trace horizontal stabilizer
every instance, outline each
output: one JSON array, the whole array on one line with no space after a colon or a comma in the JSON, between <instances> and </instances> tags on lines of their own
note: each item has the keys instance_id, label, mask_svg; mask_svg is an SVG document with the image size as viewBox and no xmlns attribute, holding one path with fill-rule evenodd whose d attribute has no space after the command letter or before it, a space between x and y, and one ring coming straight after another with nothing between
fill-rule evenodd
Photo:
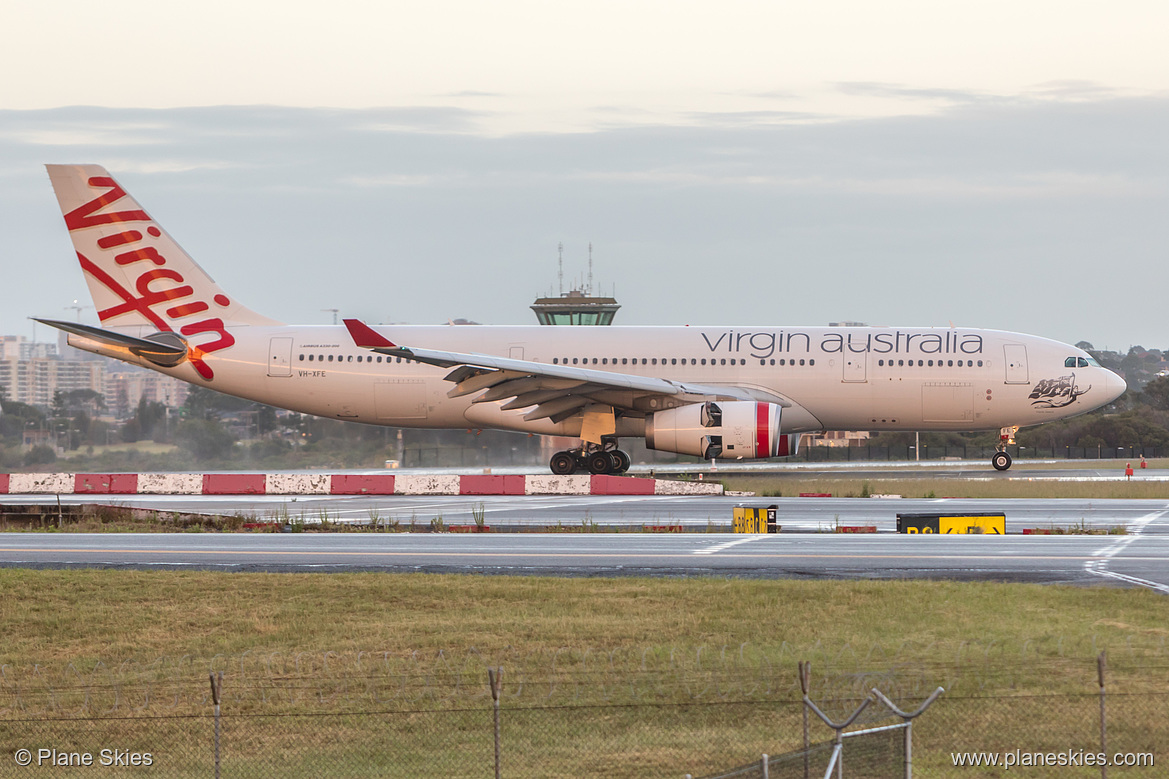
<instances>
[{"instance_id":1,"label":"horizontal stabilizer","mask_svg":"<svg viewBox=\"0 0 1169 779\"><path fill-rule=\"evenodd\" d=\"M171 367L177 365L188 357L188 347L182 338L173 333L163 332L145 339L78 323L37 318L33 317L34 321L74 334L110 347L126 349L135 355L160 366Z\"/></svg>"}]
</instances>

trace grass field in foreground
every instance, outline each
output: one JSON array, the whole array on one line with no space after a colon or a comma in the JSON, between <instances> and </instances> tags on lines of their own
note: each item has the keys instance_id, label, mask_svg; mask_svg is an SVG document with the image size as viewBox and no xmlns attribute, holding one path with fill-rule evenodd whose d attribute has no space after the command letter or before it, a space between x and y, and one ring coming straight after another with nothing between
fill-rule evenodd
<instances>
[{"instance_id":1,"label":"grass field in foreground","mask_svg":"<svg viewBox=\"0 0 1169 779\"><path fill-rule=\"evenodd\" d=\"M953 497L971 498L1098 499L1169 499L1169 481L1145 481L1135 478L1131 481L1083 482L1039 479L1035 480L1002 479L991 476L981 479L899 477L891 473L888 478L812 478L739 475L721 477L727 490L751 491L762 497L794 497L802 493L828 493L836 497L867 497L872 494L897 494L907 498L930 498Z\"/></svg>"},{"instance_id":2,"label":"grass field in foreground","mask_svg":"<svg viewBox=\"0 0 1169 779\"><path fill-rule=\"evenodd\" d=\"M174 655L237 655L249 651L429 651L475 646L487 661L505 647L552 649L568 646L600 650L669 645L778 645L826 647L883 645L957 647L964 642L1015 644L1027 638L1039 652L1049 637L1071 643L1095 637L1100 646L1169 637L1169 600L1145 590L1036 586L1021 584L885 581L878 582L758 581L731 579L597 579L409 574L301 574L1 569L0 664L43 663ZM1045 690L1052 680L1039 677Z\"/></svg>"},{"instance_id":3,"label":"grass field in foreground","mask_svg":"<svg viewBox=\"0 0 1169 779\"><path fill-rule=\"evenodd\" d=\"M11 718L13 684L23 684L30 701L46 680L101 679L94 696L109 698L113 688L136 707L132 681L165 657L191 677L189 700L156 695L166 714L208 713L201 699L209 666L226 669L229 689L240 690L242 676L267 676L226 710L283 716L278 720L240 720L229 733L237 768L302 763L282 775L360 775L369 768L352 755L399 750L378 773L393 776L490 776L490 706L481 677L484 665L504 665L509 776L671 776L707 773L798 744L799 706L792 703L797 659L813 661L815 696L841 694L840 680L852 680L843 708L854 705L871 682L913 698L941 683L947 698L916 727L915 760L923 775L942 775L951 748L1092 747L1096 651L1112 652L1110 683L1115 694L1166 693L1166 599L1146 590L949 582L836 582L358 574L280 574L0 569L1 709ZM79 726L64 722L54 739L83 748L96 739L160 750L159 743L208 743L205 726L187 720L96 723L86 741ZM1114 742L1169 746L1168 719L1159 711L1114 723ZM394 714L397 699L385 691L375 697L380 715L319 716L371 705L361 686L386 681L395 688L425 681L426 694L408 699L410 711ZM33 724L0 725L0 741L23 744L37 732ZM475 668L458 683L474 690L443 695L453 669ZM1021 721L1004 720L1006 708L992 696L1008 696ZM457 769L471 752L482 758L473 771ZM1047 695L1085 695L1069 708ZM326 697L314 686L322 673L334 686Z\"/></svg>"}]
</instances>

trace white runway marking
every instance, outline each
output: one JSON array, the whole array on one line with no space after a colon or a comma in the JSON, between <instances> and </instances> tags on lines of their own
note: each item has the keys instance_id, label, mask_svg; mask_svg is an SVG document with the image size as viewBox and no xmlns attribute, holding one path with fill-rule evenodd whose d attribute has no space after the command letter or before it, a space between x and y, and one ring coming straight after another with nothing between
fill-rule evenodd
<instances>
[{"instance_id":1,"label":"white runway marking","mask_svg":"<svg viewBox=\"0 0 1169 779\"><path fill-rule=\"evenodd\" d=\"M711 555L737 545L766 538L766 535L754 535L719 544L702 549L693 551L692 554L701 555Z\"/></svg>"},{"instance_id":2,"label":"white runway marking","mask_svg":"<svg viewBox=\"0 0 1169 779\"><path fill-rule=\"evenodd\" d=\"M1103 559L1083 563L1084 570L1088 573L1146 587L1165 594L1169 594L1169 585L1123 574L1108 570L1110 561L1138 540L1150 524L1160 524L1156 521L1169 514L1169 509L1148 514L1134 521L1132 530L1128 535L1120 537L1109 545L1098 550L1093 554Z\"/></svg>"}]
</instances>

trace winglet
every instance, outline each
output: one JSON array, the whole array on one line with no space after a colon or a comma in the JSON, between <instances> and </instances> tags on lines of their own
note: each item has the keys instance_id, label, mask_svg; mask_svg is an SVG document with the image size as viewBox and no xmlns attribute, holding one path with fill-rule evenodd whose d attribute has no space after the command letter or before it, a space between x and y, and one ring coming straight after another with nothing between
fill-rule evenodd
<instances>
[{"instance_id":1,"label":"winglet","mask_svg":"<svg viewBox=\"0 0 1169 779\"><path fill-rule=\"evenodd\" d=\"M343 321L350 335L358 347L365 348L393 348L397 346L358 319L344 319Z\"/></svg>"}]
</instances>

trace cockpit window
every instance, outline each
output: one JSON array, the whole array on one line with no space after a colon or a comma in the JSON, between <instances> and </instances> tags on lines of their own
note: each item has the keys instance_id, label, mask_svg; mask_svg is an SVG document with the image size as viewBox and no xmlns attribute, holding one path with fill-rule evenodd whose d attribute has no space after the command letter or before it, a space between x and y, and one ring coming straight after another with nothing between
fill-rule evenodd
<instances>
[{"instance_id":1,"label":"cockpit window","mask_svg":"<svg viewBox=\"0 0 1169 779\"><path fill-rule=\"evenodd\" d=\"M1090 357L1067 357L1065 360L1065 367L1071 368L1096 367L1102 367L1094 358Z\"/></svg>"},{"instance_id":2,"label":"cockpit window","mask_svg":"<svg viewBox=\"0 0 1169 779\"><path fill-rule=\"evenodd\" d=\"M1099 363L1093 358L1090 356L1086 358L1079 358L1079 367L1101 367Z\"/></svg>"},{"instance_id":3,"label":"cockpit window","mask_svg":"<svg viewBox=\"0 0 1169 779\"><path fill-rule=\"evenodd\" d=\"M1073 356L1066 358L1064 363L1065 367L1073 368L1076 367L1077 358Z\"/></svg>"}]
</instances>

